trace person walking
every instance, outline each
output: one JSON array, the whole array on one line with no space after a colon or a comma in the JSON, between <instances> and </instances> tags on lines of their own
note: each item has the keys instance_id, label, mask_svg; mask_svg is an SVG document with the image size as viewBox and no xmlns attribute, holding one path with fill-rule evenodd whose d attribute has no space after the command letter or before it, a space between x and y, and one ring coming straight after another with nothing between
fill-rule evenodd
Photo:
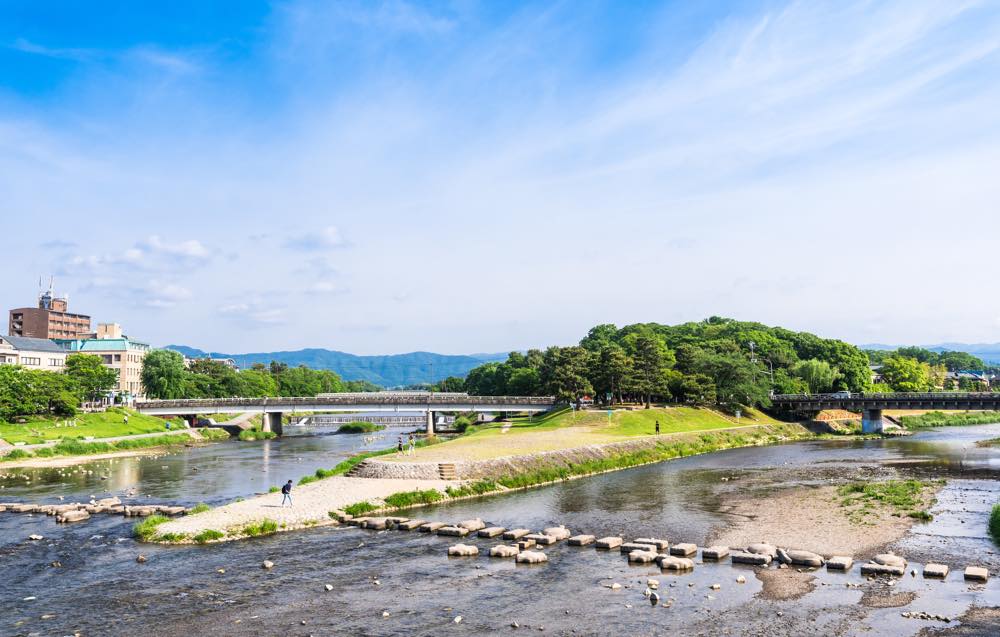
<instances>
[{"instance_id":1,"label":"person walking","mask_svg":"<svg viewBox=\"0 0 1000 637\"><path fill-rule=\"evenodd\" d=\"M123 422L126 426L128 424L129 420L128 414L126 413L123 418Z\"/></svg>"},{"instance_id":2,"label":"person walking","mask_svg":"<svg viewBox=\"0 0 1000 637\"><path fill-rule=\"evenodd\" d=\"M403 440L402 436L398 436L397 449L397 455L403 455Z\"/></svg>"},{"instance_id":3,"label":"person walking","mask_svg":"<svg viewBox=\"0 0 1000 637\"><path fill-rule=\"evenodd\" d=\"M658 436L660 433L660 425L657 419L655 422L655 432Z\"/></svg>"},{"instance_id":4,"label":"person walking","mask_svg":"<svg viewBox=\"0 0 1000 637\"><path fill-rule=\"evenodd\" d=\"M287 500L287 502L289 507L292 508L291 488L292 490L292 480L288 480L285 484L281 489L282 496L282 500L281 507L284 507Z\"/></svg>"},{"instance_id":5,"label":"person walking","mask_svg":"<svg viewBox=\"0 0 1000 637\"><path fill-rule=\"evenodd\" d=\"M416 441L413 433L409 433L409 441L408 439L409 444L408 455L413 455L415 448L415 443Z\"/></svg>"}]
</instances>

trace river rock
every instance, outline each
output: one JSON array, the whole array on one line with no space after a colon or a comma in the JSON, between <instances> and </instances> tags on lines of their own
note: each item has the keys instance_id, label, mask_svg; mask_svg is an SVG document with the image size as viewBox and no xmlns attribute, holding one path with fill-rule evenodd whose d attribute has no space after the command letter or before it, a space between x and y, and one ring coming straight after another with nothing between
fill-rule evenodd
<instances>
[{"instance_id":1,"label":"river rock","mask_svg":"<svg viewBox=\"0 0 1000 637\"><path fill-rule=\"evenodd\" d=\"M515 558L517 563L538 564L543 563L548 561L548 558L546 554L538 551L525 551L519 553Z\"/></svg>"},{"instance_id":2,"label":"river rock","mask_svg":"<svg viewBox=\"0 0 1000 637\"><path fill-rule=\"evenodd\" d=\"M899 567L905 569L908 562L903 558L894 554L887 553L885 554L877 554L872 560L872 562L882 565Z\"/></svg>"},{"instance_id":3,"label":"river rock","mask_svg":"<svg viewBox=\"0 0 1000 637\"><path fill-rule=\"evenodd\" d=\"M775 546L765 543L755 543L750 545L746 548L746 552L749 553L761 555L768 555L773 560L777 555L777 549Z\"/></svg>"},{"instance_id":4,"label":"river rock","mask_svg":"<svg viewBox=\"0 0 1000 637\"><path fill-rule=\"evenodd\" d=\"M669 548L670 555L683 557L687 557L696 553L697 553L697 546L692 543L680 543L674 545Z\"/></svg>"},{"instance_id":5,"label":"river rock","mask_svg":"<svg viewBox=\"0 0 1000 637\"><path fill-rule=\"evenodd\" d=\"M789 550L785 551L786 557L790 559L791 564L802 566L817 567L823 566L825 562L822 556L813 552L802 550Z\"/></svg>"},{"instance_id":6,"label":"river rock","mask_svg":"<svg viewBox=\"0 0 1000 637\"><path fill-rule=\"evenodd\" d=\"M636 544L645 544L653 546L659 552L666 552L669 547L669 542L660 539L650 538L638 538L632 541Z\"/></svg>"},{"instance_id":7,"label":"river rock","mask_svg":"<svg viewBox=\"0 0 1000 637\"><path fill-rule=\"evenodd\" d=\"M386 522L393 526L397 526L410 520L406 517L395 516L386 516Z\"/></svg>"},{"instance_id":8,"label":"river rock","mask_svg":"<svg viewBox=\"0 0 1000 637\"><path fill-rule=\"evenodd\" d=\"M161 514L169 516L174 516L179 515L186 512L186 508L182 506L159 506L158 509Z\"/></svg>"},{"instance_id":9,"label":"river rock","mask_svg":"<svg viewBox=\"0 0 1000 637\"><path fill-rule=\"evenodd\" d=\"M369 520L369 517L365 516L358 517L348 518L347 523L350 526L363 527L365 523Z\"/></svg>"},{"instance_id":10,"label":"river rock","mask_svg":"<svg viewBox=\"0 0 1000 637\"><path fill-rule=\"evenodd\" d=\"M656 551L638 549L633 551L628 554L628 559L629 563L647 564L653 563L659 555Z\"/></svg>"},{"instance_id":11,"label":"river rock","mask_svg":"<svg viewBox=\"0 0 1000 637\"><path fill-rule=\"evenodd\" d=\"M519 554L520 550L517 546L503 545L498 545L491 548L489 554L490 557L494 557L505 558L514 557Z\"/></svg>"},{"instance_id":12,"label":"river rock","mask_svg":"<svg viewBox=\"0 0 1000 637\"><path fill-rule=\"evenodd\" d=\"M268 560L264 560L261 565L263 569L268 570L272 569L274 567L274 563L272 561Z\"/></svg>"},{"instance_id":13,"label":"river rock","mask_svg":"<svg viewBox=\"0 0 1000 637\"><path fill-rule=\"evenodd\" d=\"M85 510L73 510L57 515L56 518L57 523L70 523L83 521L90 518L90 514Z\"/></svg>"},{"instance_id":14,"label":"river rock","mask_svg":"<svg viewBox=\"0 0 1000 637\"><path fill-rule=\"evenodd\" d=\"M942 579L947 577L950 568L946 565L930 563L932 564L926 564L923 569L923 578L940 578Z\"/></svg>"},{"instance_id":15,"label":"river rock","mask_svg":"<svg viewBox=\"0 0 1000 637\"><path fill-rule=\"evenodd\" d=\"M141 554L139 554L136 558L136 562L142 564L142 563L146 563L148 560L146 556Z\"/></svg>"},{"instance_id":16,"label":"river rock","mask_svg":"<svg viewBox=\"0 0 1000 637\"><path fill-rule=\"evenodd\" d=\"M457 526L466 529L470 532L475 532L480 530L486 528L486 524L479 517L474 519L466 520L459 523Z\"/></svg>"},{"instance_id":17,"label":"river rock","mask_svg":"<svg viewBox=\"0 0 1000 637\"><path fill-rule=\"evenodd\" d=\"M40 541L44 539L45 538L41 535L36 534L32 534L28 536L28 539L32 541Z\"/></svg>"},{"instance_id":18,"label":"river rock","mask_svg":"<svg viewBox=\"0 0 1000 637\"><path fill-rule=\"evenodd\" d=\"M362 528L373 530L383 530L387 529L389 524L386 518L382 517L377 518L368 518L364 523Z\"/></svg>"},{"instance_id":19,"label":"river rock","mask_svg":"<svg viewBox=\"0 0 1000 637\"><path fill-rule=\"evenodd\" d=\"M968 566L964 572L964 579L966 580L984 582L988 581L989 573L986 568L974 566Z\"/></svg>"},{"instance_id":20,"label":"river rock","mask_svg":"<svg viewBox=\"0 0 1000 637\"><path fill-rule=\"evenodd\" d=\"M651 578L647 578L647 587L652 590L657 590L659 587L659 580Z\"/></svg>"},{"instance_id":21,"label":"river rock","mask_svg":"<svg viewBox=\"0 0 1000 637\"><path fill-rule=\"evenodd\" d=\"M457 544L448 548L448 556L476 556L480 553L478 547L473 545Z\"/></svg>"},{"instance_id":22,"label":"river rock","mask_svg":"<svg viewBox=\"0 0 1000 637\"><path fill-rule=\"evenodd\" d=\"M738 551L732 553L730 558L732 563L738 563L756 565L766 565L771 563L772 559L771 555Z\"/></svg>"},{"instance_id":23,"label":"river rock","mask_svg":"<svg viewBox=\"0 0 1000 637\"><path fill-rule=\"evenodd\" d=\"M905 569L904 567L881 564L873 562L870 562L861 566L861 576L871 576L886 575L898 577L902 577L905 573Z\"/></svg>"},{"instance_id":24,"label":"river rock","mask_svg":"<svg viewBox=\"0 0 1000 637\"><path fill-rule=\"evenodd\" d=\"M429 522L424 524L419 527L419 532L429 533L433 533L446 526L443 522Z\"/></svg>"},{"instance_id":25,"label":"river rock","mask_svg":"<svg viewBox=\"0 0 1000 637\"><path fill-rule=\"evenodd\" d=\"M38 505L30 504L15 504L9 507L8 507L10 511L20 513L33 513L38 511Z\"/></svg>"},{"instance_id":26,"label":"river rock","mask_svg":"<svg viewBox=\"0 0 1000 637\"><path fill-rule=\"evenodd\" d=\"M490 527L481 529L477 532L479 537L489 538L493 538L500 535L504 533L505 529L504 527Z\"/></svg>"},{"instance_id":27,"label":"river rock","mask_svg":"<svg viewBox=\"0 0 1000 637\"><path fill-rule=\"evenodd\" d=\"M411 531L416 529L426 524L426 521L417 519L418 520L409 520L402 522L398 524L398 529L404 531Z\"/></svg>"},{"instance_id":28,"label":"river rock","mask_svg":"<svg viewBox=\"0 0 1000 637\"><path fill-rule=\"evenodd\" d=\"M620 547L623 543L623 538L615 536L610 536L595 540L595 547L598 549L604 549L608 550Z\"/></svg>"},{"instance_id":29,"label":"river rock","mask_svg":"<svg viewBox=\"0 0 1000 637\"><path fill-rule=\"evenodd\" d=\"M620 552L623 554L628 554L636 550L650 550L650 545L643 544L639 544L632 542L628 542L619 545Z\"/></svg>"},{"instance_id":30,"label":"river rock","mask_svg":"<svg viewBox=\"0 0 1000 637\"><path fill-rule=\"evenodd\" d=\"M826 566L828 570L850 571L853 565L853 558L849 556L834 556L827 560Z\"/></svg>"},{"instance_id":31,"label":"river rock","mask_svg":"<svg viewBox=\"0 0 1000 637\"><path fill-rule=\"evenodd\" d=\"M464 527L456 526L445 526L437 529L437 534L443 536L454 536L463 537L469 534L470 530Z\"/></svg>"},{"instance_id":32,"label":"river rock","mask_svg":"<svg viewBox=\"0 0 1000 637\"><path fill-rule=\"evenodd\" d=\"M329 584L325 584L324 589L328 592L333 590L333 585Z\"/></svg>"},{"instance_id":33,"label":"river rock","mask_svg":"<svg viewBox=\"0 0 1000 637\"><path fill-rule=\"evenodd\" d=\"M517 542L517 546L520 551L524 551L536 547L536 542L531 539L522 539Z\"/></svg>"},{"instance_id":34,"label":"river rock","mask_svg":"<svg viewBox=\"0 0 1000 637\"><path fill-rule=\"evenodd\" d=\"M113 497L103 498L95 501L93 504L97 506L105 507L109 507L122 504L120 498L116 496Z\"/></svg>"},{"instance_id":35,"label":"river rock","mask_svg":"<svg viewBox=\"0 0 1000 637\"><path fill-rule=\"evenodd\" d=\"M663 555L658 557L657 561L661 569L667 571L675 571L680 572L694 570L694 562L690 558L665 555Z\"/></svg>"},{"instance_id":36,"label":"river rock","mask_svg":"<svg viewBox=\"0 0 1000 637\"><path fill-rule=\"evenodd\" d=\"M576 546L583 546L591 544L595 541L595 536L591 535L575 535L577 536L570 537L567 542L569 545Z\"/></svg>"},{"instance_id":37,"label":"river rock","mask_svg":"<svg viewBox=\"0 0 1000 637\"><path fill-rule=\"evenodd\" d=\"M512 529L507 531L502 535L502 539L507 540L518 540L531 533L529 529L518 528L520 529Z\"/></svg>"},{"instance_id":38,"label":"river rock","mask_svg":"<svg viewBox=\"0 0 1000 637\"><path fill-rule=\"evenodd\" d=\"M715 546L707 547L702 550L702 556L703 560L717 561L729 556L730 551L728 547L719 545Z\"/></svg>"},{"instance_id":39,"label":"river rock","mask_svg":"<svg viewBox=\"0 0 1000 637\"><path fill-rule=\"evenodd\" d=\"M570 531L564 526L561 525L556 527L550 527L543 530L543 534L553 537L558 541L564 540L570 537L571 535Z\"/></svg>"},{"instance_id":40,"label":"river rock","mask_svg":"<svg viewBox=\"0 0 1000 637\"><path fill-rule=\"evenodd\" d=\"M660 599L660 598L659 594L655 592L651 592L649 596L649 600L651 604L651 605L655 606L659 603Z\"/></svg>"},{"instance_id":41,"label":"river rock","mask_svg":"<svg viewBox=\"0 0 1000 637\"><path fill-rule=\"evenodd\" d=\"M524 539L534 540L537 544L542 546L547 545L555 544L558 540L553 536L547 535L543 533L535 533L524 536Z\"/></svg>"}]
</instances>

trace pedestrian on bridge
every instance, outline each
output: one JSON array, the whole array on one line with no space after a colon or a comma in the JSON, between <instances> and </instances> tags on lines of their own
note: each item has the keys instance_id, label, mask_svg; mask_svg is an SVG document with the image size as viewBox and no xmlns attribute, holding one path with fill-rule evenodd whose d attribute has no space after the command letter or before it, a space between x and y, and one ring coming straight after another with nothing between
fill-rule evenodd
<instances>
[{"instance_id":1,"label":"pedestrian on bridge","mask_svg":"<svg viewBox=\"0 0 1000 637\"><path fill-rule=\"evenodd\" d=\"M282 497L282 501L281 505L282 509L287 501L289 507L292 508L291 488L292 490L292 480L288 480L286 484L281 488Z\"/></svg>"}]
</instances>

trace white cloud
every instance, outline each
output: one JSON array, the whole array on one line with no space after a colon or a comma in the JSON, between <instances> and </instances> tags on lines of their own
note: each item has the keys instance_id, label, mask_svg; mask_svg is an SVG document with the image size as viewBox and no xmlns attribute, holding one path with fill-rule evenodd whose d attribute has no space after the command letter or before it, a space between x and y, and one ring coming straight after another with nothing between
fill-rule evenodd
<instances>
[{"instance_id":1,"label":"white cloud","mask_svg":"<svg viewBox=\"0 0 1000 637\"><path fill-rule=\"evenodd\" d=\"M348 245L341 232L337 226L327 226L313 233L299 235L290 239L286 244L292 248L308 252L318 252L342 248Z\"/></svg>"}]
</instances>

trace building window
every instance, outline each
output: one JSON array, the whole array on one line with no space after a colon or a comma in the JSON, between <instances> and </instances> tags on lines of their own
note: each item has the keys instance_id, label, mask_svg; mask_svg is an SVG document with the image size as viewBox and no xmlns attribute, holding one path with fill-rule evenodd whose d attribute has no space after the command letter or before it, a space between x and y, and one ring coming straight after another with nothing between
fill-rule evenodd
<instances>
[{"instance_id":1,"label":"building window","mask_svg":"<svg viewBox=\"0 0 1000 637\"><path fill-rule=\"evenodd\" d=\"M24 365L39 366L41 363L41 359L34 357L22 357L20 362Z\"/></svg>"}]
</instances>

